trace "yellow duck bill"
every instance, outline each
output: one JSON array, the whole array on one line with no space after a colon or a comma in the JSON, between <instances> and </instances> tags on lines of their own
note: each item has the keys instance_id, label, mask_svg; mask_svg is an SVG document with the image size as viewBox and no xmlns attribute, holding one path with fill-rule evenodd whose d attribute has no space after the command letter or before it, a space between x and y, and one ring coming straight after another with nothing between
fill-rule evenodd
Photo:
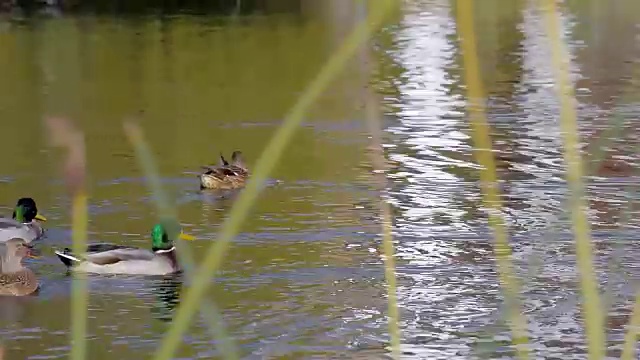
<instances>
[{"instance_id":1,"label":"yellow duck bill","mask_svg":"<svg viewBox=\"0 0 640 360\"><path fill-rule=\"evenodd\" d=\"M195 237L191 235L186 234L182 232L181 232L178 237L183 240L186 240L191 241L195 240Z\"/></svg>"}]
</instances>

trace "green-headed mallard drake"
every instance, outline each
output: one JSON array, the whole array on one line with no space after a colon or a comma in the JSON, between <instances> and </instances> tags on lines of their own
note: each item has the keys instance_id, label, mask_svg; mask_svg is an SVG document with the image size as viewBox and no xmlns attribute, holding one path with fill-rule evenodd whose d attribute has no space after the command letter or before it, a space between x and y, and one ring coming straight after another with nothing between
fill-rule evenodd
<instances>
[{"instance_id":1,"label":"green-headed mallard drake","mask_svg":"<svg viewBox=\"0 0 640 360\"><path fill-rule=\"evenodd\" d=\"M14 209L13 214L11 219L7 218L0 218L0 242L8 241L13 238L19 238L23 239L28 243L38 238L43 235L44 231L38 221L46 221L45 217L39 214L35 201L31 198L21 198L18 201Z\"/></svg>"},{"instance_id":2,"label":"green-headed mallard drake","mask_svg":"<svg viewBox=\"0 0 640 360\"><path fill-rule=\"evenodd\" d=\"M134 247L109 244L97 244L89 245L86 252L78 256L73 254L70 249L66 248L62 251L54 251L60 260L68 267L75 271L90 273L117 274L163 275L182 271L177 261L176 250L173 241L169 239L165 228L162 224L158 224L153 227L151 234L152 246L151 251ZM193 240L194 238L181 232L178 237L185 240Z\"/></svg>"},{"instance_id":3,"label":"green-headed mallard drake","mask_svg":"<svg viewBox=\"0 0 640 360\"><path fill-rule=\"evenodd\" d=\"M38 279L33 271L23 266L22 261L25 257L37 257L36 252L24 239L18 238L12 238L0 244L0 295L23 296L32 294L38 289L39 285Z\"/></svg>"},{"instance_id":4,"label":"green-headed mallard drake","mask_svg":"<svg viewBox=\"0 0 640 360\"><path fill-rule=\"evenodd\" d=\"M235 151L232 153L231 164L220 153L220 164L217 166L202 166L206 171L199 176L201 189L234 189L243 187L249 175L249 171L245 165L240 151Z\"/></svg>"}]
</instances>

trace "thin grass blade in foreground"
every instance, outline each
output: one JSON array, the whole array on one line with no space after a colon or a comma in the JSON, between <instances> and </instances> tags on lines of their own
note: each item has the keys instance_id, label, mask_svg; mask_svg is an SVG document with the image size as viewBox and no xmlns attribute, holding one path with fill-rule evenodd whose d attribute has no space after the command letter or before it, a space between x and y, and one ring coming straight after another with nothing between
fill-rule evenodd
<instances>
[{"instance_id":1,"label":"thin grass blade in foreground","mask_svg":"<svg viewBox=\"0 0 640 360\"><path fill-rule=\"evenodd\" d=\"M524 285L535 280L543 265L542 259L537 253L538 249L555 240L555 236L564 222L568 220L568 214L563 210L569 207L570 197L563 197L560 202L559 211L555 213L552 213L545 217L546 227L541 237L541 241L531 249L535 252L529 257L528 266L529 264L528 275L523 278ZM595 175L600 168L606 156L606 150L623 132L626 120L620 113L614 113L612 120L601 134L590 144L586 150L591 156L586 163L586 176ZM609 282L606 286L603 303L603 309L608 309L607 300L610 299L613 292L613 283ZM608 262L609 270L611 272L619 270L619 266L615 265L616 260L615 252ZM623 226L628 220L628 212L632 206L628 206L627 211L623 211L619 226ZM629 90L624 98L633 101L630 96ZM612 243L615 246L617 242ZM630 205L634 202L629 202Z\"/></svg>"},{"instance_id":2,"label":"thin grass blade in foreground","mask_svg":"<svg viewBox=\"0 0 640 360\"><path fill-rule=\"evenodd\" d=\"M173 239L177 238L180 227L175 209L171 204L170 198L161 185L160 177L153 154L144 138L143 133L138 125L131 123L124 123L124 129L125 133L135 149L138 161L144 172L149 186L153 194L153 198L156 205L159 210L161 220L165 223L171 224L172 232L170 235ZM234 340L227 333L224 321L216 305L207 299L202 299L203 304L200 308L201 313L205 319L209 327L213 337L219 341L220 351L224 359L234 360L239 358L239 354ZM193 257L187 246L182 246L178 243L180 250L178 253L180 263L182 264L186 275L191 279L194 266Z\"/></svg>"},{"instance_id":3,"label":"thin grass blade in foreground","mask_svg":"<svg viewBox=\"0 0 640 360\"><path fill-rule=\"evenodd\" d=\"M64 167L64 178L73 200L72 207L72 248L75 253L83 253L86 248L86 243L88 219L87 210L87 198L85 186L85 178L86 168L84 135L67 119L50 118L45 120L51 135L51 142L53 146L62 147L66 149L68 153ZM86 356L86 344L88 296L86 279L82 274L73 272L71 308L72 339L71 360L84 360Z\"/></svg>"},{"instance_id":4,"label":"thin grass blade in foreground","mask_svg":"<svg viewBox=\"0 0 640 360\"><path fill-rule=\"evenodd\" d=\"M375 93L368 84L369 78L373 70L371 66L372 61L369 50L370 40L360 46L359 64L364 74L362 81L364 83L363 90L363 95L365 106L365 115L371 137L370 145L371 147L370 156L373 167L373 179L379 195L379 202L382 232L383 256L387 286L388 311L388 328L390 339L392 359L400 359L401 349L400 316L398 306L395 255L392 232L391 211L390 204L387 198L386 178L387 174L387 164L382 145L382 138L380 102ZM371 7L376 7L376 2L367 4ZM365 7L366 3L359 6Z\"/></svg>"},{"instance_id":5,"label":"thin grass blade in foreground","mask_svg":"<svg viewBox=\"0 0 640 360\"><path fill-rule=\"evenodd\" d=\"M636 358L635 354L636 352L637 340L640 333L640 291L636 292L636 297L633 310L630 319L628 326L627 333L625 334L625 338L621 360L631 360Z\"/></svg>"},{"instance_id":6,"label":"thin grass blade in foreground","mask_svg":"<svg viewBox=\"0 0 640 360\"><path fill-rule=\"evenodd\" d=\"M637 341L640 334L640 291L637 291L633 309L624 339L623 349L621 357L622 360L630 360L636 358L636 351ZM626 225L631 217L634 200L637 199L637 195L640 188L637 184L633 184L630 188L629 192L631 199L621 217L620 222L621 226ZM610 264L610 271L620 271L620 273L625 274L621 264L617 262ZM628 283L632 284L636 283L630 277L626 276ZM613 293L613 289L608 289L605 295L609 295ZM636 146L636 152L637 154L640 146ZM613 243L617 247L618 242ZM637 170L633 175L637 175ZM618 250L622 251L625 249L620 249Z\"/></svg>"},{"instance_id":7,"label":"thin grass blade in foreground","mask_svg":"<svg viewBox=\"0 0 640 360\"><path fill-rule=\"evenodd\" d=\"M627 273L621 260L623 255L628 250L623 247L624 241L618 238L608 242L613 250L607 261L607 269L609 274L617 274L622 276L627 283L635 285L638 283ZM640 191L640 184L636 183L632 183L624 188L628 198L626 206L620 212L618 223L620 238L625 237L624 228L629 225L629 222L634 215L632 212ZM614 298L616 293L615 285L613 281L607 281L604 285L604 290L602 296L602 313L607 315L615 300ZM640 175L639 169L635 168L630 175L635 178ZM636 144L634 151L636 154L640 153L640 144ZM628 331L635 331L631 327ZM619 113L617 117L622 117ZM636 301L640 299L636 297Z\"/></svg>"},{"instance_id":8,"label":"thin grass blade in foreground","mask_svg":"<svg viewBox=\"0 0 640 360\"><path fill-rule=\"evenodd\" d=\"M560 21L556 7L555 0L546 0L541 6L546 18L548 36L550 40L552 53L552 59L555 75L555 83L561 107L560 121L564 146L564 156L567 169L567 180L570 190L569 209L575 240L577 264L580 275L583 311L590 359L602 359L605 354L605 345L604 325L600 297L598 291L598 284L593 267L592 248L590 237L590 226L585 212L586 208L584 193L582 162L579 150L579 136L572 85L569 78L568 57L568 52L564 43L561 38L559 25Z\"/></svg>"},{"instance_id":9,"label":"thin grass blade in foreground","mask_svg":"<svg viewBox=\"0 0 640 360\"><path fill-rule=\"evenodd\" d=\"M471 119L472 135L475 148L474 155L481 166L480 177L484 205L489 211L489 224L494 234L494 253L496 257L499 277L505 300L515 348L520 359L527 359L529 351L523 344L527 344L526 320L520 311L519 298L519 285L511 261L511 250L508 242L506 226L501 214L502 204L497 187L497 179L494 159L491 150L491 143L488 124L485 115L484 94L479 73L479 65L477 55L473 14L473 0L458 0L457 23L458 29L461 39L468 99L468 111Z\"/></svg>"},{"instance_id":10,"label":"thin grass blade in foreground","mask_svg":"<svg viewBox=\"0 0 640 360\"><path fill-rule=\"evenodd\" d=\"M180 224L177 219L177 214L171 203L169 196L163 189L160 180L160 176L155 163L154 158L146 142L139 126L129 122L123 125L126 136L133 146L137 156L136 157L144 173L146 181L153 195L153 199L158 209L160 221L167 227L167 230L172 239L176 239L181 230ZM189 263L193 265L193 259L189 257ZM175 243L180 244L180 242Z\"/></svg>"},{"instance_id":11,"label":"thin grass blade in foreground","mask_svg":"<svg viewBox=\"0 0 640 360\"><path fill-rule=\"evenodd\" d=\"M192 287L188 289L180 304L172 326L167 333L154 358L158 360L167 360L171 359L182 339L182 335L187 329L203 295L210 284L225 255L231 241L237 233L258 195L259 188L280 158L293 133L302 120L307 110L343 68L345 63L351 58L357 49L383 21L396 2L395 0L378 0L380 5L373 8L366 21L358 25L320 71L318 75L304 91L268 144L258 161L250 179L231 209L230 215L222 226L220 236L208 251L202 264L195 275Z\"/></svg>"}]
</instances>

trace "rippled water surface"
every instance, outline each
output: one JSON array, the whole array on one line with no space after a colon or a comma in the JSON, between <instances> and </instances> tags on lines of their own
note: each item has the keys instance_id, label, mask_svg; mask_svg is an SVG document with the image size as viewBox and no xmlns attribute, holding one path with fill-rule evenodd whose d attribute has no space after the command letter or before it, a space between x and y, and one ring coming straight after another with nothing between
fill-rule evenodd
<instances>
[{"instance_id":1,"label":"rippled water surface","mask_svg":"<svg viewBox=\"0 0 640 360\"><path fill-rule=\"evenodd\" d=\"M492 235L483 212L466 111L462 64L453 9L447 0L404 1L371 47L373 74L353 63L310 110L244 224L209 295L223 313L226 325L246 358L383 358L387 336L385 293L375 192L371 184L367 132L358 95L368 80L384 100L385 153L392 164L388 176L393 208L404 353L407 358L424 359L514 356L503 321L502 302L491 245ZM0 299L0 334L11 359L65 358L69 353L70 278L51 250L70 244L70 201L61 177L61 153L49 147L42 119L50 115L70 116L86 133L90 199L89 240L146 246L157 213L141 171L122 130L122 119L135 118L140 122L156 156L166 189L173 194L184 230L198 239L187 245L199 262L236 198L234 193L199 192L196 176L200 166L216 162L219 151L243 150L250 168L295 101L364 10L347 1L315 1L253 2L237 7L149 15L112 12L89 13L5 14L0 23L0 116L4 125L0 152L5 156L0 173L0 202L6 215L19 196L33 196L47 219L48 236L41 243L46 256L27 263L42 278L40 295L23 299ZM523 276L523 306L528 319L533 351L545 358L585 358L585 344L570 224L562 211L566 190L559 111L544 24L535 3L490 0L477 13L477 32L484 85L489 95L488 109L517 272ZM612 357L619 351L639 275L637 206L626 210L634 195L638 112L631 79L638 58L635 2L624 0L604 8L596 1L571 2L561 9L563 31L569 44L583 142L592 143L608 127L615 111L630 119L610 147L602 165L589 164L588 192L597 268L603 291L608 291L608 344ZM90 277L89 346L91 358L150 358L168 326L182 290L190 285L178 278ZM184 339L176 359L213 358L219 355L204 319L197 319Z\"/></svg>"}]
</instances>

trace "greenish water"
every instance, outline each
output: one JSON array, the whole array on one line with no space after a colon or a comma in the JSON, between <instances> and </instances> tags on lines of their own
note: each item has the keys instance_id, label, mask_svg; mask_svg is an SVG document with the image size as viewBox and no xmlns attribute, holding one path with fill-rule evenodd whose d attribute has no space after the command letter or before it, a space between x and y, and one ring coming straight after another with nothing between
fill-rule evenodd
<instances>
[{"instance_id":1,"label":"greenish water","mask_svg":"<svg viewBox=\"0 0 640 360\"><path fill-rule=\"evenodd\" d=\"M367 132L358 96L366 80L384 97L385 150L393 165L388 177L394 215L404 350L407 358L468 358L480 349L496 356L512 356L508 346L481 345L508 338L508 332L491 326L499 322L501 299L482 209L465 114L461 62L452 9L448 1L405 1L371 49L375 73L368 74L354 62L310 110L235 241L209 295L222 311L229 330L247 359L284 358L381 357L386 343L385 293L375 195L371 187ZM71 117L86 134L90 200L90 241L148 246L147 237L157 215L134 154L122 131L122 120L134 118L140 122L157 158L165 187L173 194L184 230L199 239L189 245L198 260L215 236L233 201L233 194L200 193L196 176L200 166L216 162L219 151L242 150L251 168L286 113L359 16L352 2L289 1L280 5L267 1L244 5L235 17L231 6L212 14L191 15L175 11L166 16L108 12L22 16L16 13L0 20L0 118L2 122L0 200L5 215L20 196L33 196L47 219L48 236L40 243L46 251L70 244L70 201L60 175L61 153L49 147L42 118L52 115ZM558 114L543 22L533 5L493 0L479 11L478 36L494 140L505 155L500 168L517 266L524 275L532 258L543 262L523 288L534 348L542 357L584 358L585 345L580 321L571 237L565 220L555 235L543 237L565 194ZM616 103L623 102L627 116L638 115L637 103L621 99L638 61L633 1L621 1L606 9L589 0L562 9L569 38L585 142L605 128ZM172 308L179 299L180 283L175 281L91 276L88 333L90 358L149 358L170 322ZM616 143L607 164L588 184L598 265L604 284L616 290L610 311L610 347L613 354L620 343L639 271L635 243L612 246L618 240L636 238L637 217L619 232L620 212L627 202L626 188L636 180L629 171L611 171L612 163L635 165L636 124L629 121L624 139ZM68 354L70 279L61 263L51 255L27 263L41 277L42 289L37 298L0 300L0 336L11 359L65 358ZM176 359L211 358L219 355L202 319L196 321L185 338ZM624 275L604 273L611 258L625 266Z\"/></svg>"}]
</instances>

